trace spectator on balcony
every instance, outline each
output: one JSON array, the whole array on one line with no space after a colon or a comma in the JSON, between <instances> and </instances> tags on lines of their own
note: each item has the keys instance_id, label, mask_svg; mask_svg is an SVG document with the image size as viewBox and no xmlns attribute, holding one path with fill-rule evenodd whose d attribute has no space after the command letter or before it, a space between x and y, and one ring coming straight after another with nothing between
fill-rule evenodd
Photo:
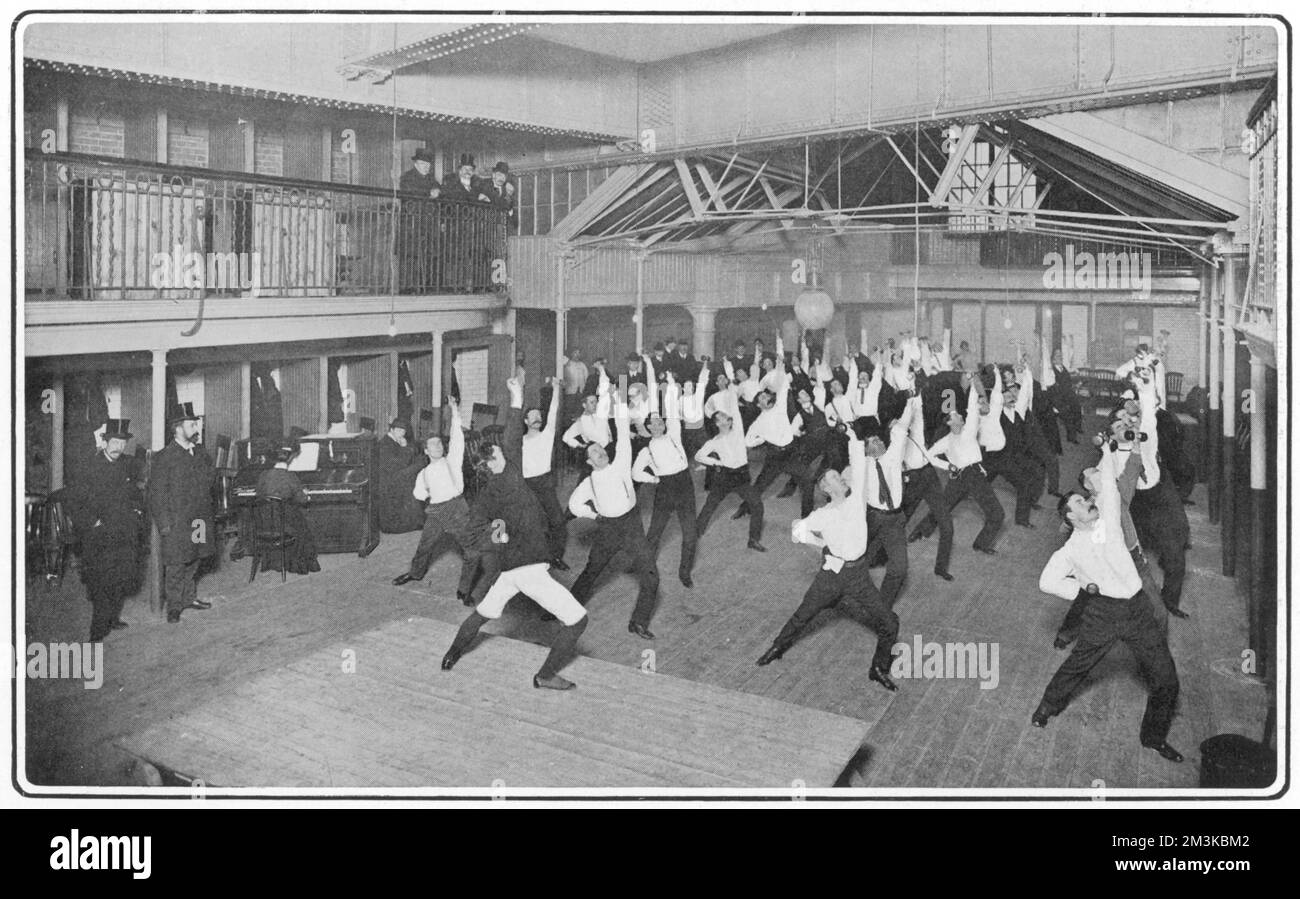
<instances>
[{"instance_id":1,"label":"spectator on balcony","mask_svg":"<svg viewBox=\"0 0 1300 899\"><path fill-rule=\"evenodd\" d=\"M459 159L459 164L455 175L445 179L442 188L444 199L472 202L491 203L492 201L483 182L476 176L474 156L467 154L462 154Z\"/></svg>"},{"instance_id":2,"label":"spectator on balcony","mask_svg":"<svg viewBox=\"0 0 1300 899\"><path fill-rule=\"evenodd\" d=\"M431 170L434 159L432 152L424 148L417 148L412 155L412 167L401 175L398 191L405 197L401 209L398 253L400 268L400 293L415 294L427 290L436 283L439 235L435 218L425 204L415 201L437 199L441 193L441 186Z\"/></svg>"},{"instance_id":3,"label":"spectator on balcony","mask_svg":"<svg viewBox=\"0 0 1300 899\"><path fill-rule=\"evenodd\" d=\"M506 213L508 225L514 226L516 211L515 185L509 176L509 165L503 161L498 161L493 168L490 182L484 184L483 188L493 207Z\"/></svg>"}]
</instances>

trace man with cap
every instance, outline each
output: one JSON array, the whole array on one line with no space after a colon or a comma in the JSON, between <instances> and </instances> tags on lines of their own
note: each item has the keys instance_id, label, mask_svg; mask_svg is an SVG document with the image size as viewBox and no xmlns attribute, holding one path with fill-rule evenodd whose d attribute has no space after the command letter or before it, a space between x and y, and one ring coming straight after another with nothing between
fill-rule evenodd
<instances>
[{"instance_id":1,"label":"man with cap","mask_svg":"<svg viewBox=\"0 0 1300 899\"><path fill-rule=\"evenodd\" d=\"M509 176L509 165L503 161L498 161L493 168L490 182L482 184L483 190L493 207L506 213L508 224L513 225L515 218L516 201L515 196L515 187Z\"/></svg>"},{"instance_id":2,"label":"man with cap","mask_svg":"<svg viewBox=\"0 0 1300 899\"><path fill-rule=\"evenodd\" d=\"M104 433L105 447L94 454L82 477L67 492L67 508L81 541L81 575L93 610L89 638L91 642L101 641L113 630L128 626L119 618L126 598L138 588L143 527L143 498L137 482L135 460L124 455L126 445L133 435L128 431L129 420L109 419Z\"/></svg>"},{"instance_id":3,"label":"man with cap","mask_svg":"<svg viewBox=\"0 0 1300 899\"><path fill-rule=\"evenodd\" d=\"M173 440L153 458L148 489L148 507L161 539L161 553L168 622L179 623L182 611L189 609L209 609L212 604L198 599L196 586L200 562L216 554L213 491L217 476L213 461L197 441L200 427L191 403L182 403L167 417Z\"/></svg>"},{"instance_id":4,"label":"man with cap","mask_svg":"<svg viewBox=\"0 0 1300 899\"><path fill-rule=\"evenodd\" d=\"M379 477L376 498L380 531L384 533L404 533L421 529L424 521L423 511L413 494L415 479L423 467L424 461L408 437L410 426L406 419L396 418L390 423L387 433L377 441L376 454Z\"/></svg>"}]
</instances>

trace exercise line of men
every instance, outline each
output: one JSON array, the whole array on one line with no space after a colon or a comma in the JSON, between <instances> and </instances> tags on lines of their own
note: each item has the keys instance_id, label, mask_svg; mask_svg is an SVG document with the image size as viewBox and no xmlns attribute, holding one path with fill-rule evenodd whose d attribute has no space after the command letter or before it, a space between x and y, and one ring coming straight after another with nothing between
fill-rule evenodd
<instances>
[{"instance_id":1,"label":"exercise line of men","mask_svg":"<svg viewBox=\"0 0 1300 899\"><path fill-rule=\"evenodd\" d=\"M897 690L888 670L900 623L892 610L908 572L906 522L924 501L930 512L910 540L940 531L934 574L951 581L952 509L968 496L979 504L985 520L972 548L991 555L1005 515L990 482L1001 475L1016 489L1016 523L1026 527L1046 480L1058 498L1059 416L1066 420L1067 439L1078 440L1077 398L1060 393L1057 376L1068 371L1058 351L1042 362L1041 400L1027 356L1008 368L985 366L984 372L954 369L947 333L941 348L910 338L866 357L846 347L845 363L834 371L803 342L788 363L779 337L774 355L765 354L759 341L751 358L738 346L708 392L711 358L702 357L696 377L679 383L673 365L660 389L651 355L629 357L629 376L645 378L619 390L599 360L582 412L563 434L564 444L584 450L590 470L566 503L571 516L596 522L587 565L569 589L550 576L549 568L564 569L567 520L557 496L552 460L562 379L553 377L549 413L522 408L522 383L512 378L508 424L500 444L482 443L473 465L487 480L472 508L465 500L461 471L464 443L458 406L452 404L450 439L429 438L430 463L416 481L415 496L428 502L425 527L410 570L395 578L397 585L423 577L440 536L450 532L465 553L458 597L474 608L442 662L445 670L455 666L485 621L498 618L516 592L530 597L564 625L533 685L566 691L575 685L557 673L586 624L585 609L602 574L619 551L629 553L639 589L627 630L648 641L659 585L657 559L660 537L673 516L681 527L680 581L690 589L697 544L722 500L734 491L742 501L733 519L749 515L747 548L763 553L764 492L784 472L792 479L783 494L800 492L801 518L792 523L792 540L822 548L823 564L795 612L757 663L764 666L782 657L821 610L836 606L878 634L869 677L889 691ZM1178 617L1187 526L1181 500L1160 472L1156 418L1162 397L1143 386L1113 417L1113 437L1129 449L1141 432L1140 471L1123 497L1126 528L1106 539L1119 539L1146 595L1161 595L1167 610ZM1063 708L1069 694L1117 638L1133 642L1106 601L1075 604L1056 637L1057 648L1078 644L1033 719L1039 725ZM1141 740L1171 759L1178 755L1164 741L1178 685L1167 685L1173 667L1149 647L1142 664L1159 681ZM1088 559L1068 567L1061 550L1044 573L1043 590L1062 595L1063 585L1088 576ZM1144 386L1163 380L1158 362L1144 348L1120 371ZM1104 478L1091 468L1080 477L1092 510L1110 503ZM1122 594L1129 581L1093 577L1074 592L1081 597ZM1077 515L1081 494L1071 493L1058 507L1077 534L1088 528L1088 510ZM1166 583L1157 592L1137 535L1157 548ZM655 483L650 529L643 529L636 488ZM705 503L697 513L691 459L707 470ZM748 449L766 447L762 469L751 482ZM886 575L877 589L867 570L883 561ZM814 485L829 497L828 505L813 511ZM957 363L973 365L968 352L958 352ZM742 404L754 406L747 428Z\"/></svg>"}]
</instances>

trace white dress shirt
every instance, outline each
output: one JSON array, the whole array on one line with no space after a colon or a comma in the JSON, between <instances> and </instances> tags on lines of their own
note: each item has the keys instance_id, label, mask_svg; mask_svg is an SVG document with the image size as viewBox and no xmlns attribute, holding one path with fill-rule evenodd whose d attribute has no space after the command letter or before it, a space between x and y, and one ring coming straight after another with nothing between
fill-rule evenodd
<instances>
[{"instance_id":1,"label":"white dress shirt","mask_svg":"<svg viewBox=\"0 0 1300 899\"><path fill-rule=\"evenodd\" d=\"M1126 544L1121 518L1121 500L1112 466L1103 464L1097 468L1099 487L1095 500L1100 516L1090 527L1077 527L1061 549L1053 554L1040 576L1040 590L1070 600L1075 599L1079 591L1091 583L1096 585L1101 595L1126 599L1135 596L1142 588L1142 582Z\"/></svg>"},{"instance_id":2,"label":"white dress shirt","mask_svg":"<svg viewBox=\"0 0 1300 899\"><path fill-rule=\"evenodd\" d=\"M541 476L551 471L559 398L559 390L553 390L552 397L545 426L539 431L528 430L522 437L522 473L525 478Z\"/></svg>"},{"instance_id":3,"label":"white dress shirt","mask_svg":"<svg viewBox=\"0 0 1300 899\"><path fill-rule=\"evenodd\" d=\"M901 508L904 487L903 478L903 461L904 453L916 398L911 398L903 415L893 423L891 430L890 445L882 455L876 459L866 458L865 488L866 492L865 501L869 506L882 510L895 511ZM881 490L877 462L884 472L893 506L887 510Z\"/></svg>"},{"instance_id":4,"label":"white dress shirt","mask_svg":"<svg viewBox=\"0 0 1300 899\"><path fill-rule=\"evenodd\" d=\"M575 516L593 519L598 517L615 518L625 515L635 507L636 499L631 470L631 450L630 429L625 408L620 410L618 421L618 440L615 457L602 469L593 471L575 489L569 500L569 509Z\"/></svg>"},{"instance_id":5,"label":"white dress shirt","mask_svg":"<svg viewBox=\"0 0 1300 899\"><path fill-rule=\"evenodd\" d=\"M990 413L979 421L978 440L980 447L989 452L997 452L1005 448L1006 440L1001 421L1004 404L1000 368L994 367L994 385L989 397Z\"/></svg>"},{"instance_id":6,"label":"white dress shirt","mask_svg":"<svg viewBox=\"0 0 1300 899\"><path fill-rule=\"evenodd\" d=\"M866 493L865 474L869 466L865 457L863 443L853 437L849 442L850 469L849 469L850 494L839 501L827 504L803 519L795 521L792 527L792 535L795 542L824 547L830 552L824 563L824 569L839 571L844 562L856 561L865 554L869 537L864 505L864 498Z\"/></svg>"},{"instance_id":7,"label":"white dress shirt","mask_svg":"<svg viewBox=\"0 0 1300 899\"><path fill-rule=\"evenodd\" d=\"M968 394L967 412L964 425L958 434L949 433L934 444L929 451L931 457L946 456L947 462L959 469L982 462L983 458L978 439L981 420L978 404L979 399L973 383Z\"/></svg>"},{"instance_id":8,"label":"white dress shirt","mask_svg":"<svg viewBox=\"0 0 1300 899\"><path fill-rule=\"evenodd\" d=\"M702 464L732 469L747 468L748 460L744 439L738 418L726 434L720 433L703 444L696 454L695 459ZM711 458L715 455L719 458Z\"/></svg>"},{"instance_id":9,"label":"white dress shirt","mask_svg":"<svg viewBox=\"0 0 1300 899\"><path fill-rule=\"evenodd\" d=\"M779 448L789 447L796 435L795 429L790 420L788 412L789 378L784 376L777 384L775 402L755 419L745 435L745 446L755 447L763 443Z\"/></svg>"},{"instance_id":10,"label":"white dress shirt","mask_svg":"<svg viewBox=\"0 0 1300 899\"><path fill-rule=\"evenodd\" d=\"M433 504L443 503L462 495L464 489L463 478L464 436L458 411L453 407L449 436L444 456L430 461L417 477L412 491L415 499Z\"/></svg>"}]
</instances>

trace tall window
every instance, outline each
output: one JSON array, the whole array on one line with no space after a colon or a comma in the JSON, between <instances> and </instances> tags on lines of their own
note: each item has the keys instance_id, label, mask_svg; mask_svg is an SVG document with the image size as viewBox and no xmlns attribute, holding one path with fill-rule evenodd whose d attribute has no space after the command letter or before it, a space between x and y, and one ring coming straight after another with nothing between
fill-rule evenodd
<instances>
[{"instance_id":1,"label":"tall window","mask_svg":"<svg viewBox=\"0 0 1300 899\"><path fill-rule=\"evenodd\" d=\"M979 187L987 178L999 154L999 147L985 141L976 141L971 143L961 164L949 196L950 207L958 208L966 204L1004 208L1012 210L1028 210L1033 208L1037 198L1036 176L1032 174L1025 180L1026 168L1012 153L1006 153L994 174L992 184L983 196L978 195ZM1005 225L994 212L981 211L955 212L948 219L949 230L959 232L979 232L1004 229Z\"/></svg>"}]
</instances>

